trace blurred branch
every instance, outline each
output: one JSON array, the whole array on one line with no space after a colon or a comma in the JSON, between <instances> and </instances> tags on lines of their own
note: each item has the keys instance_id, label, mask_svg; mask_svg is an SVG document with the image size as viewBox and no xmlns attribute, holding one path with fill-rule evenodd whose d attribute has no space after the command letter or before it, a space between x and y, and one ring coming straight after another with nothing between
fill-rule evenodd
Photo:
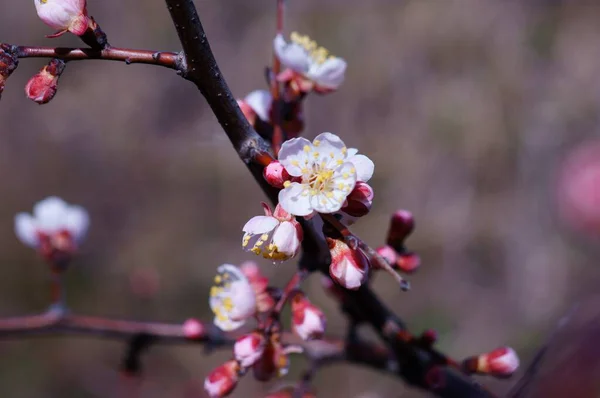
<instances>
[{"instance_id":1,"label":"blurred branch","mask_svg":"<svg viewBox=\"0 0 600 398\"><path fill-rule=\"evenodd\" d=\"M209 327L205 325L201 334L193 338L187 337L182 324L175 324L121 320L77 315L63 314L54 310L43 314L0 319L0 339L27 336L38 336L68 334L87 335L104 338L129 340L141 335L151 339L153 344L160 343L209 343L213 347L217 346L232 345L233 341L225 337L219 331L211 331Z\"/></svg>"},{"instance_id":2,"label":"blurred branch","mask_svg":"<svg viewBox=\"0 0 600 398\"><path fill-rule=\"evenodd\" d=\"M183 72L182 58L180 54L172 52L160 52L148 50L142 50L115 48L108 48L103 50L87 48L67 48L16 46L15 52L18 58L57 58L67 61L90 60L105 60L125 62L127 64L136 63L158 65Z\"/></svg>"},{"instance_id":3,"label":"blurred branch","mask_svg":"<svg viewBox=\"0 0 600 398\"><path fill-rule=\"evenodd\" d=\"M262 177L262 168L269 162L270 145L253 130L241 112L217 65L195 7L192 0L165 0L184 50L188 68L185 77L196 85L204 96L241 159L247 164L255 178L272 202L277 202L277 190L269 186ZM473 380L461 374L450 366L455 362L430 347L424 347L404 329L402 321L387 308L368 286L364 285L357 291L344 290L344 304L353 307L353 312L361 314L364 321L369 323L386 343L400 365L397 374L411 385L425 389L441 397L461 398L494 397ZM315 228L313 222L302 221L302 225L305 232L303 244L303 256L300 263L303 268L310 271L318 270L327 275L330 262L329 250L323 238ZM435 373L435 383L431 382L431 373Z\"/></svg>"}]
</instances>

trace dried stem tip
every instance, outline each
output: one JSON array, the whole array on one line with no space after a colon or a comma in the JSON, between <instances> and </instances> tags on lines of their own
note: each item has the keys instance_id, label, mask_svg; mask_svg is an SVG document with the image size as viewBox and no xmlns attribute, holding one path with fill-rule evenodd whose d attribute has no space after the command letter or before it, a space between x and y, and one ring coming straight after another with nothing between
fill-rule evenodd
<instances>
[{"instance_id":1,"label":"dried stem tip","mask_svg":"<svg viewBox=\"0 0 600 398\"><path fill-rule=\"evenodd\" d=\"M16 68L18 65L18 59L16 51L16 47L6 44L0 44L0 97L4 89L5 83L8 78Z\"/></svg>"}]
</instances>

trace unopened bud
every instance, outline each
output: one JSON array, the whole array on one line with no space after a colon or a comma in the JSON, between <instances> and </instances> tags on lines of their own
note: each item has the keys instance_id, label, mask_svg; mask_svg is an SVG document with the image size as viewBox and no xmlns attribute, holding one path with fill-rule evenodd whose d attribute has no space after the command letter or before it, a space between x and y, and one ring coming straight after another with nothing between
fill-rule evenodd
<instances>
[{"instance_id":1,"label":"unopened bud","mask_svg":"<svg viewBox=\"0 0 600 398\"><path fill-rule=\"evenodd\" d=\"M418 269L421 264L420 256L415 253L404 253L398 256L395 266L400 270L407 273L411 273Z\"/></svg>"},{"instance_id":2,"label":"unopened bud","mask_svg":"<svg viewBox=\"0 0 600 398\"><path fill-rule=\"evenodd\" d=\"M230 360L212 371L205 380L204 384L204 388L210 398L221 398L230 394L236 386L239 378L238 373L240 370L239 364L234 360Z\"/></svg>"},{"instance_id":3,"label":"unopened bud","mask_svg":"<svg viewBox=\"0 0 600 398\"><path fill-rule=\"evenodd\" d=\"M369 263L364 254L359 250L353 250L345 243L336 239L327 238L332 260L329 270L331 278L345 288L352 290L356 290L367 280L368 276Z\"/></svg>"},{"instance_id":4,"label":"unopened bud","mask_svg":"<svg viewBox=\"0 0 600 398\"><path fill-rule=\"evenodd\" d=\"M0 44L0 98L5 87L5 83L8 78L16 68L18 65L18 58L16 52L16 48L7 44Z\"/></svg>"},{"instance_id":5,"label":"unopened bud","mask_svg":"<svg viewBox=\"0 0 600 398\"><path fill-rule=\"evenodd\" d=\"M436 331L432 329L426 329L421 335L419 339L422 344L427 347L431 347L438 339L438 335Z\"/></svg>"},{"instance_id":6,"label":"unopened bud","mask_svg":"<svg viewBox=\"0 0 600 398\"><path fill-rule=\"evenodd\" d=\"M276 188L283 188L285 182L291 179L290 175L279 161L273 161L268 165L264 168L263 175L266 181L272 186Z\"/></svg>"},{"instance_id":7,"label":"unopened bud","mask_svg":"<svg viewBox=\"0 0 600 398\"><path fill-rule=\"evenodd\" d=\"M205 327L201 322L194 318L190 318L185 321L183 325L183 333L186 338L191 340L195 340L204 337L205 333Z\"/></svg>"},{"instance_id":8,"label":"unopened bud","mask_svg":"<svg viewBox=\"0 0 600 398\"><path fill-rule=\"evenodd\" d=\"M393 214L391 220L386 243L397 251L401 252L405 239L414 231L414 219L411 213L405 210L399 210Z\"/></svg>"},{"instance_id":9,"label":"unopened bud","mask_svg":"<svg viewBox=\"0 0 600 398\"><path fill-rule=\"evenodd\" d=\"M371 186L364 182L358 181L351 192L346 199L347 203L341 210L354 217L361 217L369 213L371 209L374 196L374 192Z\"/></svg>"},{"instance_id":10,"label":"unopened bud","mask_svg":"<svg viewBox=\"0 0 600 398\"><path fill-rule=\"evenodd\" d=\"M25 91L28 98L39 104L45 104L54 98L57 91L58 81L65 67L66 63L59 59L53 59L35 75L29 80L25 88Z\"/></svg>"},{"instance_id":11,"label":"unopened bud","mask_svg":"<svg viewBox=\"0 0 600 398\"><path fill-rule=\"evenodd\" d=\"M376 249L377 253L383 257L386 261L392 265L394 265L398 259L398 255L395 250L391 247L387 245L385 245Z\"/></svg>"},{"instance_id":12,"label":"unopened bud","mask_svg":"<svg viewBox=\"0 0 600 398\"><path fill-rule=\"evenodd\" d=\"M325 316L321 310L315 306L306 298L304 294L297 294L292 301L291 305L292 315L292 328L296 334L304 340L312 340L321 338L325 332L326 322Z\"/></svg>"},{"instance_id":13,"label":"unopened bud","mask_svg":"<svg viewBox=\"0 0 600 398\"><path fill-rule=\"evenodd\" d=\"M262 356L264 352L266 343L263 333L253 332L237 339L233 349L235 358L243 368L247 368L255 364Z\"/></svg>"},{"instance_id":14,"label":"unopened bud","mask_svg":"<svg viewBox=\"0 0 600 398\"><path fill-rule=\"evenodd\" d=\"M515 351L509 347L502 347L488 353L482 354L478 356L469 358L463 361L463 366L467 372L474 373L485 374L500 378L506 378L511 376L519 368L519 359Z\"/></svg>"}]
</instances>

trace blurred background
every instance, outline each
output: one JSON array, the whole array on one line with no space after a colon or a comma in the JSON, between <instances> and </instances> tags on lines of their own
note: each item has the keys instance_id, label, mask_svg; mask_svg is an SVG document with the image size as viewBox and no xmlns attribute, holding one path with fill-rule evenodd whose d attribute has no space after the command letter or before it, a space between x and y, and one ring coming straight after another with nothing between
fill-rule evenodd
<instances>
[{"instance_id":1,"label":"blurred background","mask_svg":"<svg viewBox=\"0 0 600 398\"><path fill-rule=\"evenodd\" d=\"M403 294L385 277L375 279L375 288L416 334L429 327L440 331L440 348L458 359L503 345L513 345L525 365L562 315L575 301L597 289L600 224L600 122L597 109L600 98L600 7L591 2L462 0L289 0L286 30L307 34L349 63L346 82L336 94L309 97L306 102L307 138L329 130L376 161L374 209L352 229L374 247L384 242L390 213L401 207L414 212L418 227L407 244L422 256L423 266L411 279L413 290ZM43 311L48 301L48 272L34 252L16 241L12 217L50 194L87 207L92 217L92 229L67 277L69 303L75 313L178 323L191 316L209 320L208 287L219 263L238 263L253 258L241 250L241 226L260 211L263 197L196 88L166 68L95 61L70 63L60 82L60 90L52 102L41 107L26 99L22 88L45 60L24 60L8 82L0 104L0 176L2 196L0 210L0 315L7 316ZM0 397L105 397L113 394L124 344L76 337L0 341ZM270 62L275 26L274 1L195 1L215 54L232 91L240 98L253 89L265 87L263 68ZM177 38L163 1L88 1L88 8L115 46L159 50L179 50ZM231 354L226 351L205 356L202 347L157 347L146 354L143 397L201 397L205 374ZM356 366L337 365L320 371L316 384L321 397L425 397L397 380ZM33 2L9 1L0 6L0 41L23 45L80 46L75 37L43 38L53 31L37 19ZM317 274L306 285L312 299L326 311L331 335L344 335L345 323L334 302L324 295ZM262 385L246 377L233 397L262 396L280 382ZM275 266L264 260L262 270L280 284L292 273L293 262ZM502 396L517 379L500 382L481 380ZM293 382L306 363L295 358L288 379Z\"/></svg>"}]
</instances>

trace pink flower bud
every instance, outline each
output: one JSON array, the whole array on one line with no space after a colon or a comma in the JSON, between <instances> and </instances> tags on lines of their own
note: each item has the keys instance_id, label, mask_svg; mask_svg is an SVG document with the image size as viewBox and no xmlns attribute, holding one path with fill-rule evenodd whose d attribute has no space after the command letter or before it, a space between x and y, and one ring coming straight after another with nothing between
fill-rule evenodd
<instances>
[{"instance_id":1,"label":"pink flower bud","mask_svg":"<svg viewBox=\"0 0 600 398\"><path fill-rule=\"evenodd\" d=\"M500 378L506 378L511 376L519 368L519 359L515 351L509 347L501 347L490 352L466 359L463 363L463 367L470 373L476 373L485 374Z\"/></svg>"},{"instance_id":2,"label":"pink flower bud","mask_svg":"<svg viewBox=\"0 0 600 398\"><path fill-rule=\"evenodd\" d=\"M49 26L57 30L57 32L49 37L57 37L69 31L78 36L82 36L87 30L90 19L87 15L86 0L35 0L35 4L38 16L45 23Z\"/></svg>"},{"instance_id":3,"label":"pink flower bud","mask_svg":"<svg viewBox=\"0 0 600 398\"><path fill-rule=\"evenodd\" d=\"M411 273L415 271L419 267L421 263L420 256L415 253L404 253L399 255L395 265L398 269L407 273Z\"/></svg>"},{"instance_id":4,"label":"pink flower bud","mask_svg":"<svg viewBox=\"0 0 600 398\"><path fill-rule=\"evenodd\" d=\"M292 301L291 305L292 315L292 328L296 334L304 340L312 340L321 338L324 333L326 325L326 320L322 311L311 303L303 294L297 294Z\"/></svg>"},{"instance_id":5,"label":"pink flower bud","mask_svg":"<svg viewBox=\"0 0 600 398\"><path fill-rule=\"evenodd\" d=\"M392 265L394 265L398 259L398 255L395 250L391 247L387 245L385 245L376 249L377 253L383 257L386 261Z\"/></svg>"},{"instance_id":6,"label":"pink flower bud","mask_svg":"<svg viewBox=\"0 0 600 398\"><path fill-rule=\"evenodd\" d=\"M0 98L5 86L5 83L8 78L16 68L18 64L18 58L15 49L16 47L5 44L0 44Z\"/></svg>"},{"instance_id":7,"label":"pink flower bud","mask_svg":"<svg viewBox=\"0 0 600 398\"><path fill-rule=\"evenodd\" d=\"M189 339L194 340L204 337L205 331L204 325L196 319L190 318L185 321L183 325L183 333L185 337Z\"/></svg>"},{"instance_id":8,"label":"pink flower bud","mask_svg":"<svg viewBox=\"0 0 600 398\"><path fill-rule=\"evenodd\" d=\"M240 363L241 367L246 368L255 364L262 356L265 349L266 342L263 333L253 332L237 339L233 349L236 360Z\"/></svg>"},{"instance_id":9,"label":"pink flower bud","mask_svg":"<svg viewBox=\"0 0 600 398\"><path fill-rule=\"evenodd\" d=\"M404 240L411 234L414 229L414 220L412 214L405 210L399 210L393 214L391 220L387 238L387 244L397 250L404 244Z\"/></svg>"},{"instance_id":10,"label":"pink flower bud","mask_svg":"<svg viewBox=\"0 0 600 398\"><path fill-rule=\"evenodd\" d=\"M57 59L52 59L49 64L45 66L35 75L29 80L25 88L25 91L28 98L39 104L44 104L53 99L57 91L57 87L60 76L64 70L66 64L64 61Z\"/></svg>"},{"instance_id":11,"label":"pink flower bud","mask_svg":"<svg viewBox=\"0 0 600 398\"><path fill-rule=\"evenodd\" d=\"M263 174L266 181L273 187L282 189L284 186L284 182L289 181L291 177L279 161L273 161L264 169Z\"/></svg>"},{"instance_id":12,"label":"pink flower bud","mask_svg":"<svg viewBox=\"0 0 600 398\"><path fill-rule=\"evenodd\" d=\"M256 297L256 308L259 313L264 313L270 311L276 303L268 290L269 279L261 273L257 264L252 261L246 261L240 265L240 269L246 277L255 293Z\"/></svg>"},{"instance_id":13,"label":"pink flower bud","mask_svg":"<svg viewBox=\"0 0 600 398\"><path fill-rule=\"evenodd\" d=\"M368 260L360 250L353 250L345 243L336 239L326 238L330 249L332 261L329 269L331 278L345 288L352 290L358 289L367 279L369 266Z\"/></svg>"},{"instance_id":14,"label":"pink flower bud","mask_svg":"<svg viewBox=\"0 0 600 398\"><path fill-rule=\"evenodd\" d=\"M374 192L371 186L364 182L358 181L352 191L346 199L347 203L341 210L354 217L361 217L369 213L371 209L374 196Z\"/></svg>"},{"instance_id":15,"label":"pink flower bud","mask_svg":"<svg viewBox=\"0 0 600 398\"><path fill-rule=\"evenodd\" d=\"M211 398L221 398L230 394L236 386L238 381L238 373L240 369L239 364L234 360L230 360L212 371L205 380L204 385L205 390Z\"/></svg>"}]
</instances>

